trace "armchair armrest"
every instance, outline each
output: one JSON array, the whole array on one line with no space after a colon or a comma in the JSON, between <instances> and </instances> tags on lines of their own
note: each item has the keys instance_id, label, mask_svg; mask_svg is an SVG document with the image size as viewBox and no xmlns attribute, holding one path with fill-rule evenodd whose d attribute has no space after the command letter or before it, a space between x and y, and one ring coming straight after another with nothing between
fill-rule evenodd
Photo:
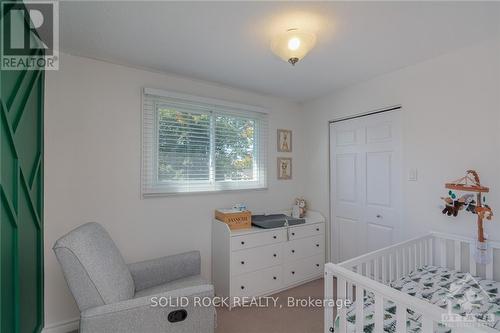
<instances>
[{"instance_id":1,"label":"armchair armrest","mask_svg":"<svg viewBox=\"0 0 500 333\"><path fill-rule=\"evenodd\" d=\"M85 333L115 332L130 333L136 332L153 333L159 332L186 333L213 333L215 325L215 310L213 306L204 307L194 302L195 297L213 297L214 290L212 285L200 285L158 294L128 300L112 304L108 304L88 309L81 313L80 332ZM183 320L176 322L169 322L169 313L178 310L185 310L188 316ZM176 299L181 297L187 298L188 302L181 305L176 303Z\"/></svg>"},{"instance_id":2,"label":"armchair armrest","mask_svg":"<svg viewBox=\"0 0 500 333\"><path fill-rule=\"evenodd\" d=\"M200 274L201 266L201 259L199 250L188 252L135 263L127 265L134 281L136 291L142 290L148 288L186 277Z\"/></svg>"}]
</instances>

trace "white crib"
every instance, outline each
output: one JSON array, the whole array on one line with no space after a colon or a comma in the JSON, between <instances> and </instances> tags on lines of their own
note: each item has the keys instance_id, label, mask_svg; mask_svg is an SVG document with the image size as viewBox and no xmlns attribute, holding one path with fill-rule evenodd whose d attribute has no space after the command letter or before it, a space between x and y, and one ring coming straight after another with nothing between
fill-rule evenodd
<instances>
[{"instance_id":1,"label":"white crib","mask_svg":"<svg viewBox=\"0 0 500 333\"><path fill-rule=\"evenodd\" d=\"M406 310L410 309L421 314L422 333L433 333L434 323L442 321L442 315L447 313L447 310L392 288L387 284L425 265L449 267L459 271L466 272L493 280L494 260L488 265L477 265L473 258L474 240L459 236L432 232L427 235L399 243L343 262L339 264L327 263L325 267L325 333L334 331L335 316L332 302L327 301L333 299L334 291L334 276L336 280L337 299L357 300L362 299L365 290L373 293L375 297L374 326L374 333L384 333L384 300L392 300L396 306L396 333L406 333ZM339 317L338 333L345 333L347 329L346 308L339 305L336 312ZM500 332L485 325L480 328L453 328L453 332ZM363 302L355 302L356 318L363 318ZM363 320L356 320L355 333L363 333ZM500 242L489 241L489 252L500 248Z\"/></svg>"}]
</instances>

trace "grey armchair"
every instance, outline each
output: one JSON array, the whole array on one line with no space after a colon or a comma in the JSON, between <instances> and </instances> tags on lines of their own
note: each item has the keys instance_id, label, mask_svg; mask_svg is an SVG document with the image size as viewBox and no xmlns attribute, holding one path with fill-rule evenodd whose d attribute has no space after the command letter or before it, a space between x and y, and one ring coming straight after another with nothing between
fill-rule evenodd
<instances>
[{"instance_id":1,"label":"grey armchair","mask_svg":"<svg viewBox=\"0 0 500 333\"><path fill-rule=\"evenodd\" d=\"M196 297L213 297L214 288L200 276L200 253L196 251L135 263L127 265L116 246L104 228L96 223L87 223L77 228L59 239L55 244L53 249L60 264L69 287L81 312L80 333L121 332L131 332L152 333L161 332L184 333L213 333L215 324L215 311L213 307L200 307L193 302ZM188 305L184 307L173 304L165 306L166 300L175 300L181 297L187 297Z\"/></svg>"}]
</instances>

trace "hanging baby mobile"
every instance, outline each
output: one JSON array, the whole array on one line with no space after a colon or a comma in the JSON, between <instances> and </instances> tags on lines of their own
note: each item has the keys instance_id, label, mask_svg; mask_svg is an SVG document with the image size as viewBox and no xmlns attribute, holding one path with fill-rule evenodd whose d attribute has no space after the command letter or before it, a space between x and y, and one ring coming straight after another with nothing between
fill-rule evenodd
<instances>
[{"instance_id":1,"label":"hanging baby mobile","mask_svg":"<svg viewBox=\"0 0 500 333\"><path fill-rule=\"evenodd\" d=\"M448 189L448 197L442 197L445 203L445 207L441 213L456 217L462 211L468 212L477 215L477 242L475 258L478 263L487 264L492 259L487 250L487 245L484 233L483 220L492 220L493 214L492 210L486 203L486 198L484 194L489 192L489 188L481 185L478 173L474 170L468 170L465 176L454 181L445 184L445 188Z\"/></svg>"}]
</instances>

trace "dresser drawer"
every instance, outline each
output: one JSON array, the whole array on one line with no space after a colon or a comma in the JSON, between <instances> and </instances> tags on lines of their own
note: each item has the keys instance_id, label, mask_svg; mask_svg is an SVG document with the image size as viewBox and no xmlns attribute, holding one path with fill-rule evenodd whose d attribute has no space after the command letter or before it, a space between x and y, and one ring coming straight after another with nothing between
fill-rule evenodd
<instances>
[{"instance_id":1,"label":"dresser drawer","mask_svg":"<svg viewBox=\"0 0 500 333\"><path fill-rule=\"evenodd\" d=\"M282 276L282 265L273 267L258 271L233 277L231 284L231 297L238 297L249 296L251 297L261 295L268 291L280 289L283 283Z\"/></svg>"},{"instance_id":2,"label":"dresser drawer","mask_svg":"<svg viewBox=\"0 0 500 333\"><path fill-rule=\"evenodd\" d=\"M286 232L282 229L278 229L280 230L275 230L260 232L244 235L231 237L231 247L232 251L236 251L260 246L273 244L280 243L286 239Z\"/></svg>"},{"instance_id":3,"label":"dresser drawer","mask_svg":"<svg viewBox=\"0 0 500 333\"><path fill-rule=\"evenodd\" d=\"M322 276L324 268L324 254L322 254L307 258L306 258L291 262L285 264L284 273L284 280L285 284L289 285L316 276Z\"/></svg>"},{"instance_id":4,"label":"dresser drawer","mask_svg":"<svg viewBox=\"0 0 500 333\"><path fill-rule=\"evenodd\" d=\"M315 255L324 253L324 235L321 235L313 237L305 238L294 240L289 241L284 244L284 257L285 261L291 261L296 260Z\"/></svg>"},{"instance_id":5,"label":"dresser drawer","mask_svg":"<svg viewBox=\"0 0 500 333\"><path fill-rule=\"evenodd\" d=\"M232 258L231 275L237 275L258 270L269 267L282 264L282 249L283 245L279 243L276 244L253 248L245 250L234 251L231 256Z\"/></svg>"},{"instance_id":6,"label":"dresser drawer","mask_svg":"<svg viewBox=\"0 0 500 333\"><path fill-rule=\"evenodd\" d=\"M324 223L317 223L319 224L308 225L304 225L292 227L290 228L290 232L289 236L290 240L292 240L307 237L315 236L319 235L324 234L324 230L325 226Z\"/></svg>"}]
</instances>

